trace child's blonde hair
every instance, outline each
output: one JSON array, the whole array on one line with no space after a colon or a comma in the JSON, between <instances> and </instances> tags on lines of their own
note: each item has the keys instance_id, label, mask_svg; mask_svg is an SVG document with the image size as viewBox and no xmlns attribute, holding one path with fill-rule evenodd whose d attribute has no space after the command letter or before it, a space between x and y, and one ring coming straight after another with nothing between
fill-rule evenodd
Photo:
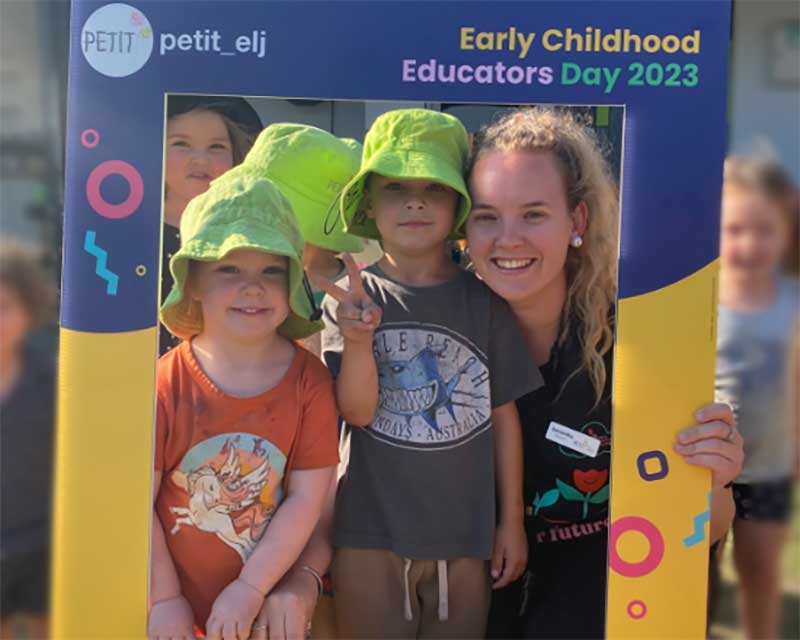
<instances>
[{"instance_id":1,"label":"child's blonde hair","mask_svg":"<svg viewBox=\"0 0 800 640\"><path fill-rule=\"evenodd\" d=\"M566 111L549 108L534 107L509 111L475 135L469 171L483 152L540 151L551 153L563 178L567 204L571 212L583 201L589 211L581 248L568 250L565 266L568 290L558 342L563 345L572 329L578 329L578 342L583 348L581 368L571 373L570 378L582 369L587 371L596 395L596 405L601 400L607 377L604 357L613 347L614 332L611 311L616 301L617 287L617 252L619 217L618 190L594 132Z\"/></svg>"}]
</instances>

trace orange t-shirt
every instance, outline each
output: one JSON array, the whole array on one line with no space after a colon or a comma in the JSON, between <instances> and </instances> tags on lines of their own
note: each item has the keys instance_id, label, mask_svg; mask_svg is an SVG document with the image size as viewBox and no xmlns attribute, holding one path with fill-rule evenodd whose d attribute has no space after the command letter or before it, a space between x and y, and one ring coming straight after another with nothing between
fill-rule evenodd
<instances>
[{"instance_id":1,"label":"orange t-shirt","mask_svg":"<svg viewBox=\"0 0 800 640\"><path fill-rule=\"evenodd\" d=\"M188 342L184 342L159 359L157 378L157 420L155 450L155 470L163 473L155 505L184 595L193 608L196 623L203 629L217 595L238 576L244 563L257 544L283 498L289 471L296 469L311 469L336 465L338 461L336 408L331 377L321 362L299 346L288 370L276 387L250 399L233 397L221 392L203 372Z\"/></svg>"}]
</instances>

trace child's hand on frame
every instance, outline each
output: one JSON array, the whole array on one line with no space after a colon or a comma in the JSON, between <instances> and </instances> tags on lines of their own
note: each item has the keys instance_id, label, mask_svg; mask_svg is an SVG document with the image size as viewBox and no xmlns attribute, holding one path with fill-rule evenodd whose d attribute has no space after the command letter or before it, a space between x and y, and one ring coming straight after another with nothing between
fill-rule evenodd
<instances>
[{"instance_id":1,"label":"child's hand on frame","mask_svg":"<svg viewBox=\"0 0 800 640\"><path fill-rule=\"evenodd\" d=\"M523 574L527 566L528 550L527 539L523 523L505 523L501 521L496 530L494 546L491 562L491 576L493 580L492 589L498 589L504 587L516 580Z\"/></svg>"},{"instance_id":2,"label":"child's hand on frame","mask_svg":"<svg viewBox=\"0 0 800 640\"><path fill-rule=\"evenodd\" d=\"M148 618L148 640L194 640L195 636L193 628L194 620L193 612L187 600L180 595L153 603Z\"/></svg>"},{"instance_id":3,"label":"child's hand on frame","mask_svg":"<svg viewBox=\"0 0 800 640\"><path fill-rule=\"evenodd\" d=\"M337 314L337 321L341 333L344 339L356 343L371 343L374 331L379 326L383 312L380 307L376 305L364 289L359 270L353 258L348 254L343 254L342 258L345 264L349 279L349 289L345 290L324 277L313 277L313 284L338 301Z\"/></svg>"},{"instance_id":4,"label":"child's hand on frame","mask_svg":"<svg viewBox=\"0 0 800 640\"><path fill-rule=\"evenodd\" d=\"M238 577L226 587L215 600L208 620L206 624L206 637L210 640L242 640L250 637L253 622L260 610L264 600L264 595L257 589Z\"/></svg>"}]
</instances>

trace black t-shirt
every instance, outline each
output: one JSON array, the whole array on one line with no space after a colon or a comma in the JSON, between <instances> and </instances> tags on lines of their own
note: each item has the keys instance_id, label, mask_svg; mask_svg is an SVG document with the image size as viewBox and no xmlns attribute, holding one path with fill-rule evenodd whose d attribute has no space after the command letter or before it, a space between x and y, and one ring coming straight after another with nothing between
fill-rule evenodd
<instances>
[{"instance_id":1,"label":"black t-shirt","mask_svg":"<svg viewBox=\"0 0 800 640\"><path fill-rule=\"evenodd\" d=\"M523 432L524 464L524 496L526 507L526 528L529 540L529 571L525 578L505 589L494 592L487 637L564 638L600 638L604 635L611 423L612 352L605 355L607 380L600 403L596 403L596 395L588 374L581 366L582 346L574 330L566 343L554 347L549 361L540 369L546 385L516 400ZM596 456L590 457L547 439L546 435L552 421L597 439L600 445Z\"/></svg>"},{"instance_id":2,"label":"black t-shirt","mask_svg":"<svg viewBox=\"0 0 800 640\"><path fill-rule=\"evenodd\" d=\"M533 545L552 545L589 536L604 535L607 530L611 436L611 351L606 356L606 385L600 402L596 404L596 393L587 372L580 368L582 351L574 335L564 346L554 349L549 362L540 368L545 381L545 386L524 396L517 401L523 433L525 466L524 489L527 528ZM548 429L553 422L599 440L597 456L591 457L546 438Z\"/></svg>"}]
</instances>

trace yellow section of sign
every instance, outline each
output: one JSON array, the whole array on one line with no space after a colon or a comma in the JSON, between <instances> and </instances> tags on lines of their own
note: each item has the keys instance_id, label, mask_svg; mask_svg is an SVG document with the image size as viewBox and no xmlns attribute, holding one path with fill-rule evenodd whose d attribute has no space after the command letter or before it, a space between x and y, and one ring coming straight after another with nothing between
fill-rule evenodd
<instances>
[{"instance_id":1,"label":"yellow section of sign","mask_svg":"<svg viewBox=\"0 0 800 640\"><path fill-rule=\"evenodd\" d=\"M697 272L663 289L619 301L613 396L613 425L607 625L607 638L705 638L708 543L707 511L710 473L689 465L672 450L677 431L694 424L693 411L713 400L713 380L716 344L716 306L718 265L715 261Z\"/></svg>"},{"instance_id":2,"label":"yellow section of sign","mask_svg":"<svg viewBox=\"0 0 800 640\"><path fill-rule=\"evenodd\" d=\"M144 638L146 634L151 496L155 375L157 332L155 328L123 333L88 333L61 329L60 346L57 443L53 533L51 637L55 638Z\"/></svg>"}]
</instances>

